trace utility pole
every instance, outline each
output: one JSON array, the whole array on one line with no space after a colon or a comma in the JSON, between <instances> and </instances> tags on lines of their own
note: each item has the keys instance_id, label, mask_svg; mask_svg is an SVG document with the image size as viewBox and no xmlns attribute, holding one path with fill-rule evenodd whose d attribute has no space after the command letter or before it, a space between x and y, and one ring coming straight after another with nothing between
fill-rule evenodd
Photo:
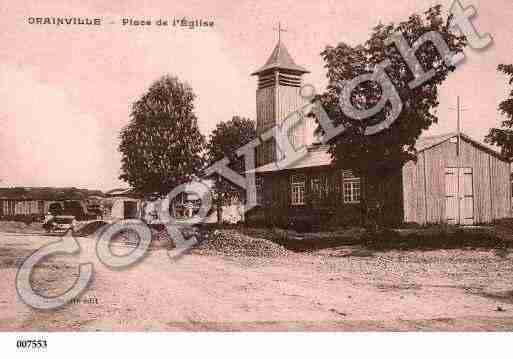
<instances>
[{"instance_id":1,"label":"utility pole","mask_svg":"<svg viewBox=\"0 0 513 359\"><path fill-rule=\"evenodd\" d=\"M460 139L461 129L460 120L461 122L461 115L460 117L461 111L460 102L460 98L461 97L457 96L457 145L458 143L457 154L458 158L460 157L461 149Z\"/></svg>"}]
</instances>

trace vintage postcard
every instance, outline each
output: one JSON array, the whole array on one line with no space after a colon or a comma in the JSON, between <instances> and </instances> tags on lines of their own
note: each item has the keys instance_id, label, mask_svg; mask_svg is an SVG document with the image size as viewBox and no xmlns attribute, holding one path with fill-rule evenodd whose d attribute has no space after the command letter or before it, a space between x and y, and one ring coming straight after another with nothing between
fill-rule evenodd
<instances>
[{"instance_id":1,"label":"vintage postcard","mask_svg":"<svg viewBox=\"0 0 513 359\"><path fill-rule=\"evenodd\" d=\"M513 4L510 0L284 1L49 1L21 0L0 3L0 332L280 331L406 331L410 332L511 331L513 327L513 217L512 213L513 105ZM17 340L18 351L43 350L48 343L28 335Z\"/></svg>"}]
</instances>

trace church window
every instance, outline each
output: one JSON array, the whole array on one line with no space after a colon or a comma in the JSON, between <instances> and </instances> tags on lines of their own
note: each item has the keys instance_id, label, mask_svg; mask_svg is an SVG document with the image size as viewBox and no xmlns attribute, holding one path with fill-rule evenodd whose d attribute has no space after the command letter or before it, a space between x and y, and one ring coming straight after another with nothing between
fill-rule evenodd
<instances>
[{"instance_id":1,"label":"church window","mask_svg":"<svg viewBox=\"0 0 513 359\"><path fill-rule=\"evenodd\" d=\"M305 203L305 180L304 176L300 175L292 175L291 178L291 201L292 205L304 205Z\"/></svg>"},{"instance_id":2,"label":"church window","mask_svg":"<svg viewBox=\"0 0 513 359\"><path fill-rule=\"evenodd\" d=\"M359 203L361 199L361 183L360 178L353 177L351 178L344 178L343 182L343 186L344 202L347 203Z\"/></svg>"},{"instance_id":3,"label":"church window","mask_svg":"<svg viewBox=\"0 0 513 359\"><path fill-rule=\"evenodd\" d=\"M259 205L263 204L263 178L261 177L256 177L255 182L256 180L256 200Z\"/></svg>"}]
</instances>

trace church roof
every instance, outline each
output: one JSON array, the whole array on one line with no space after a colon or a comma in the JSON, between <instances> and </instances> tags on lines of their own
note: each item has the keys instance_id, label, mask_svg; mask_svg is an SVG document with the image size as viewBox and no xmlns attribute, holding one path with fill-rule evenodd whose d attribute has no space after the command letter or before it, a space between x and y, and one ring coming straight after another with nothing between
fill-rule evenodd
<instances>
[{"instance_id":1,"label":"church roof","mask_svg":"<svg viewBox=\"0 0 513 359\"><path fill-rule=\"evenodd\" d=\"M255 169L255 173L261 173L274 172L284 170L289 170L331 165L332 161L331 155L328 151L329 146L325 145L313 145L307 149L307 153L297 161L292 163L285 168L279 168L276 162L272 162L265 165L259 167Z\"/></svg>"},{"instance_id":2,"label":"church roof","mask_svg":"<svg viewBox=\"0 0 513 359\"><path fill-rule=\"evenodd\" d=\"M309 73L306 69L296 64L292 57L283 43L284 42L279 41L264 66L258 70L251 74L253 75L257 75L264 72L275 69L280 69L292 71L300 73Z\"/></svg>"}]
</instances>

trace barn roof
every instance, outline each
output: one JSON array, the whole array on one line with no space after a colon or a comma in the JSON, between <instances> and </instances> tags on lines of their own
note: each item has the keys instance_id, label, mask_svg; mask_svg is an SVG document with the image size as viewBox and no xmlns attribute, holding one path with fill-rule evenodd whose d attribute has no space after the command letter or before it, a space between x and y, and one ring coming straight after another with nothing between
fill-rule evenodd
<instances>
[{"instance_id":1,"label":"barn roof","mask_svg":"<svg viewBox=\"0 0 513 359\"><path fill-rule=\"evenodd\" d=\"M419 138L415 145L416 152L421 152L436 146L445 142L457 136L457 132L452 132L444 134L435 136L431 136L423 137ZM463 133L460 133L461 138L473 144L478 147L482 150L491 154L499 158L504 161L511 162L500 153L492 148L480 142L475 140L469 136Z\"/></svg>"},{"instance_id":2,"label":"barn roof","mask_svg":"<svg viewBox=\"0 0 513 359\"><path fill-rule=\"evenodd\" d=\"M415 149L419 152L423 151L429 148L433 147L446 141L456 136L456 133L450 132L452 133L448 133L440 135L432 136L420 137L417 141L415 145Z\"/></svg>"}]
</instances>

